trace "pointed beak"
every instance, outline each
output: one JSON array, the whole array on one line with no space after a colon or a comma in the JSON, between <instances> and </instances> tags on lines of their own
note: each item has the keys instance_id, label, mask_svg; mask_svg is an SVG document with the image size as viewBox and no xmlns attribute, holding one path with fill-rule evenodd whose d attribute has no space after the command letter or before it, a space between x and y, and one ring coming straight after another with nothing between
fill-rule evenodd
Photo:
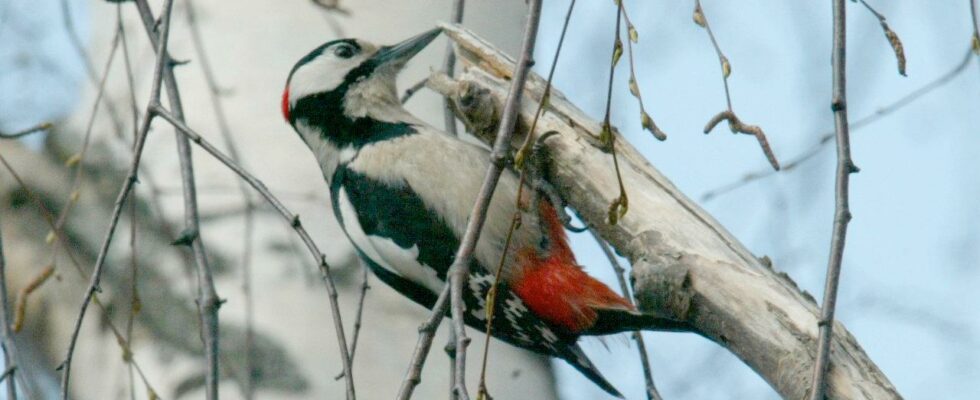
<instances>
[{"instance_id":1,"label":"pointed beak","mask_svg":"<svg viewBox=\"0 0 980 400\"><path fill-rule=\"evenodd\" d=\"M394 45L381 47L370 60L378 67L389 65L400 67L426 47L430 43L442 32L441 28L435 28Z\"/></svg>"}]
</instances>

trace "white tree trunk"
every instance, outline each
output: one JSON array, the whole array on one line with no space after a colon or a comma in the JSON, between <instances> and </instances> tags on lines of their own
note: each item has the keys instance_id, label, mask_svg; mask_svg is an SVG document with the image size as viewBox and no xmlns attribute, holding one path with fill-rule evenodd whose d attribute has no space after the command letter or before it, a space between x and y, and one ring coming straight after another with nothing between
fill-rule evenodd
<instances>
[{"instance_id":1,"label":"white tree trunk","mask_svg":"<svg viewBox=\"0 0 980 400\"><path fill-rule=\"evenodd\" d=\"M607 223L607 209L619 193L611 155L600 150L598 143L600 124L590 119L558 93L553 90L548 109L539 122L537 132L560 132L545 142L551 156L549 178L572 207L623 255L630 259L635 290L641 309L670 316L689 322L696 332L727 348L754 369L786 399L802 399L808 393L816 346L818 310L812 297L802 292L786 274L774 270L768 261L758 259L716 221L665 178L620 136L616 143L623 180L629 199L629 211L615 226ZM447 33L455 40L466 71L456 80L435 74L429 86L455 100L458 114L482 140L491 140L496 113L505 98L509 73L513 70L512 61L492 46L467 31L447 26ZM842 324L835 325L827 394L829 399L897 399L901 397ZM514 147L520 144L541 98L545 81L537 75L530 77Z\"/></svg>"}]
</instances>

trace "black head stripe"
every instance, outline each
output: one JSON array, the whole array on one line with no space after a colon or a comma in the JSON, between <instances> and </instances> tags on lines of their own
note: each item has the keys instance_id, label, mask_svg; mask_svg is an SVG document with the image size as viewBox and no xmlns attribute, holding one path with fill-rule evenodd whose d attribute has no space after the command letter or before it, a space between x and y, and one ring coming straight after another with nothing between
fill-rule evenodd
<instances>
[{"instance_id":1,"label":"black head stripe","mask_svg":"<svg viewBox=\"0 0 980 400\"><path fill-rule=\"evenodd\" d=\"M310 62L323 54L324 51L334 46L342 43L349 44L359 51L361 47L355 39L346 38L348 39L339 39L327 42L321 45L299 60L290 71L289 78L302 66Z\"/></svg>"}]
</instances>

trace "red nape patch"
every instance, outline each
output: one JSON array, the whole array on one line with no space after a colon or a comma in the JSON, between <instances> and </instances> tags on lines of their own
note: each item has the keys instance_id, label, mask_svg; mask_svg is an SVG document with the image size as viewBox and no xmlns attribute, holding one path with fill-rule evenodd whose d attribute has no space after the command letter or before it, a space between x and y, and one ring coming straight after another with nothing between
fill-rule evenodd
<instances>
[{"instance_id":1,"label":"red nape patch","mask_svg":"<svg viewBox=\"0 0 980 400\"><path fill-rule=\"evenodd\" d=\"M290 113L289 94L289 90L288 85L283 93L281 103L281 107L283 116L287 122L291 122Z\"/></svg>"},{"instance_id":2,"label":"red nape patch","mask_svg":"<svg viewBox=\"0 0 980 400\"><path fill-rule=\"evenodd\" d=\"M515 292L533 313L548 323L565 329L571 333L577 333L594 326L597 317L596 308L633 309L627 300L614 292L604 284L585 273L579 266L565 262L554 257L542 260L527 256L524 260L534 260L522 264L520 270L524 272L512 285Z\"/></svg>"}]
</instances>

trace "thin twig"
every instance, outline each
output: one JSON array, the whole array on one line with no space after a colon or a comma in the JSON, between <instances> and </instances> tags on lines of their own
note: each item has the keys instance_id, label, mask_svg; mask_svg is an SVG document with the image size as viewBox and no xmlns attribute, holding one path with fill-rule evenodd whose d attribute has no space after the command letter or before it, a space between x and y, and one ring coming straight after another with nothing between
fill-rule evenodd
<instances>
[{"instance_id":1,"label":"thin twig","mask_svg":"<svg viewBox=\"0 0 980 400\"><path fill-rule=\"evenodd\" d=\"M68 196L64 206L60 212L56 224L55 230L62 229L79 198L79 187L83 179L86 168L84 168L83 163L90 147L91 139L100 104L109 102L105 95L109 75L115 55L121 43L122 33L121 26L117 25L116 29L102 75L99 79L97 92L87 123L80 150L69 157L64 165L75 168ZM55 265L57 252L51 251L52 265ZM122 133L118 130L117 135Z\"/></svg>"},{"instance_id":2,"label":"thin twig","mask_svg":"<svg viewBox=\"0 0 980 400\"><path fill-rule=\"evenodd\" d=\"M350 345L350 364L353 365L354 358L356 351L361 329L364 305L367 292L370 288L369 283L369 272L368 267L362 264L361 266L362 272L362 282L356 310L352 337ZM334 377L335 380L339 380L344 376L344 372L342 371Z\"/></svg>"},{"instance_id":3,"label":"thin twig","mask_svg":"<svg viewBox=\"0 0 980 400\"><path fill-rule=\"evenodd\" d=\"M84 44L77 31L73 21L69 4L69 0L61 0L60 3L62 22L64 28L68 36L70 44L82 60L82 64L91 83L95 88L100 86L98 77L93 63L87 52ZM117 135L121 134L123 125L116 109L113 103L107 101L105 105Z\"/></svg>"},{"instance_id":4,"label":"thin twig","mask_svg":"<svg viewBox=\"0 0 980 400\"><path fill-rule=\"evenodd\" d=\"M886 17L873 8L864 0L850 0L853 2L860 2L878 21L896 57L898 72L903 76L907 76L906 71L906 60L904 48L898 35L891 29L886 20Z\"/></svg>"},{"instance_id":5,"label":"thin twig","mask_svg":"<svg viewBox=\"0 0 980 400\"><path fill-rule=\"evenodd\" d=\"M630 19L624 5L621 0L618 0L622 14L627 26L628 37L627 46L630 73L629 88L632 95L637 99L639 106L641 115L640 116L642 128L648 131L657 139L661 141L666 140L667 136L656 124L652 118L646 111L639 87L635 66L635 59L633 51L633 43L638 42L638 33Z\"/></svg>"},{"instance_id":6,"label":"thin twig","mask_svg":"<svg viewBox=\"0 0 980 400\"><path fill-rule=\"evenodd\" d=\"M469 400L465 382L466 349L470 341L465 332L465 306L463 299L464 282L468 280L470 263L485 220L490 201L505 165L509 151L510 141L517 121L519 105L523 96L523 91L528 72L533 62L532 58L541 13L541 0L530 0L527 22L523 36L521 51L516 64L510 89L504 106L493 149L490 155L490 164L462 238L460 246L456 253L453 264L450 268L449 284L451 289L451 312L455 332L457 336L454 391L459 400ZM434 313L444 313L445 309L433 309Z\"/></svg>"},{"instance_id":7,"label":"thin twig","mask_svg":"<svg viewBox=\"0 0 980 400\"><path fill-rule=\"evenodd\" d=\"M14 315L12 326L13 332L18 333L22 329L26 312L26 304L29 296L49 279L54 274L54 265L48 265L37 274L23 287L18 291L15 302Z\"/></svg>"},{"instance_id":8,"label":"thin twig","mask_svg":"<svg viewBox=\"0 0 980 400\"><path fill-rule=\"evenodd\" d=\"M14 139L29 135L37 132L46 131L52 128L53 124L47 122L16 132L10 133L0 132L0 139Z\"/></svg>"},{"instance_id":9,"label":"thin twig","mask_svg":"<svg viewBox=\"0 0 980 400\"><path fill-rule=\"evenodd\" d=\"M421 375L423 367L430 350L435 334L445 315L448 307L451 289L450 285L446 284L443 289L432 308L433 312L430 316L419 328L419 337L413 353L412 359L405 377L403 380L396 399L399 400L409 400L415 388L421 381Z\"/></svg>"},{"instance_id":10,"label":"thin twig","mask_svg":"<svg viewBox=\"0 0 980 400\"><path fill-rule=\"evenodd\" d=\"M733 109L728 81L731 71L731 64L720 48L701 6L700 0L695 0L695 9L693 15L693 19L695 23L705 29L707 33L718 58L721 69L727 109L713 117L705 127L704 133L708 134L721 120L728 120L730 130L734 133L740 133L755 136L759 142L764 154L774 170L780 170L780 165L770 147L763 131L760 127L743 123L736 115Z\"/></svg>"},{"instance_id":11,"label":"thin twig","mask_svg":"<svg viewBox=\"0 0 980 400\"><path fill-rule=\"evenodd\" d=\"M452 110L452 105L451 100L447 97L443 99L444 105L444 123L446 132L454 136L458 136L456 118ZM455 68L456 56L453 47L453 42L447 39L446 52L442 70L448 77L453 77ZM451 11L450 21L454 24L461 24L463 19L465 0L454 0Z\"/></svg>"},{"instance_id":12,"label":"thin twig","mask_svg":"<svg viewBox=\"0 0 980 400\"><path fill-rule=\"evenodd\" d=\"M138 135L135 153L129 171L115 202L108 229L105 238L98 254L89 285L83 298L81 307L73 329L66 356L62 366L61 399L67 400L70 379L71 361L82 323L88 306L94 294L98 289L104 264L124 203L137 179L137 173L143 150L152 120L154 116L151 111L155 105L159 103L163 74L166 64L166 48L169 35L170 17L173 0L165 0L162 18L160 39L157 45L157 55L149 104Z\"/></svg>"},{"instance_id":13,"label":"thin twig","mask_svg":"<svg viewBox=\"0 0 980 400\"><path fill-rule=\"evenodd\" d=\"M400 103L403 104L407 103L418 91L425 87L428 81L428 77L422 79L416 83L407 88L404 93L400 99Z\"/></svg>"},{"instance_id":14,"label":"thin twig","mask_svg":"<svg viewBox=\"0 0 980 400\"><path fill-rule=\"evenodd\" d=\"M254 305L252 293L251 263L254 240L255 211L252 199L247 187L243 181L237 180L238 189L245 204L243 238L241 259L242 277L242 288L244 300L245 319L244 365L246 372L244 376L244 398L250 400L254 398L255 387L253 378L254 328ZM222 139L230 157L238 164L244 167L247 165L243 160L234 141L221 98L222 94L226 92L220 89L205 48L197 21L195 8L192 0L186 0L186 16L191 35L192 43L209 90L209 95Z\"/></svg>"},{"instance_id":15,"label":"thin twig","mask_svg":"<svg viewBox=\"0 0 980 400\"><path fill-rule=\"evenodd\" d=\"M40 198L25 182L4 157L0 154L0 163L11 175L37 208L48 227L55 234L55 239L59 241L59 247L64 249L79 278L83 280L88 278L82 268L64 231L56 228L54 213L48 209ZM157 393L133 356L131 347L121 331L109 317L109 313L96 292L91 299L101 313L103 324L108 327L115 337L123 355L130 357L127 361L134 366L145 386L148 393ZM25 385L21 388L27 392L25 398L39 398L29 391L34 389L29 385Z\"/></svg>"},{"instance_id":16,"label":"thin twig","mask_svg":"<svg viewBox=\"0 0 980 400\"><path fill-rule=\"evenodd\" d=\"M951 69L904 96L851 123L849 127L850 132L854 132L913 103L926 95L950 82L964 71L973 58L973 52L967 48L962 59ZM752 182L774 175L776 171L769 169L763 169L746 174L738 180L711 190L701 196L702 201L708 201ZM805 162L813 158L833 140L835 134L833 130L819 135L818 141L806 151L793 158L782 167L783 172L794 170Z\"/></svg>"},{"instance_id":17,"label":"thin twig","mask_svg":"<svg viewBox=\"0 0 980 400\"><path fill-rule=\"evenodd\" d=\"M635 304L628 284L625 278L625 269L620 265L619 261L609 245L592 229L588 230L595 240L603 253L607 258L616 275L621 290L624 296L631 306ZM637 348L644 373L646 393L648 400L663 400L656 387L653 378L652 369L647 352L645 342L640 331L634 331L632 335L637 344Z\"/></svg>"},{"instance_id":18,"label":"thin twig","mask_svg":"<svg viewBox=\"0 0 980 400\"><path fill-rule=\"evenodd\" d=\"M162 118L168 121L180 132L242 178L257 192L289 223L292 228L300 237L316 261L329 295L330 306L339 346L347 385L348 397L353 399L354 395L353 380L350 370L350 360L337 297L338 297L331 270L326 261L326 257L319 249L302 224L299 216L286 208L278 198L269 191L265 184L244 169L189 127L184 123L158 105L154 110Z\"/></svg>"},{"instance_id":19,"label":"thin twig","mask_svg":"<svg viewBox=\"0 0 980 400\"><path fill-rule=\"evenodd\" d=\"M125 339L127 345L124 349L124 358L127 362L127 373L129 388L130 400L136 400L136 390L133 357L131 347L136 316L140 313L142 306L138 288L139 276L139 267L137 246L138 217L136 195L135 191L129 203L130 236L129 240L130 252L130 308L126 318ZM124 23L122 17L122 3L117 3L116 12L117 28L120 32L120 40L123 51L123 57L130 102L131 111L133 120L133 135L131 147L134 152L137 143L139 119L139 108L137 104L131 58L129 52Z\"/></svg>"},{"instance_id":20,"label":"thin twig","mask_svg":"<svg viewBox=\"0 0 980 400\"><path fill-rule=\"evenodd\" d=\"M833 39L832 62L833 89L831 107L834 113L838 160L836 169L835 210L831 247L819 325L819 334L816 359L813 371L812 388L809 399L814 400L823 400L826 389L826 381L833 330L834 317L841 267L846 238L847 226L852 217L849 207L849 176L859 170L851 159L847 115L846 90L846 10L844 0L833 0Z\"/></svg>"},{"instance_id":21,"label":"thin twig","mask_svg":"<svg viewBox=\"0 0 980 400\"><path fill-rule=\"evenodd\" d=\"M19 361L16 355L16 348L10 323L10 309L7 295L6 268L5 256L3 250L2 227L0 225L0 304L2 304L2 310L0 310L0 323L2 323L2 334L3 332L2 348L4 355L4 364L7 368L3 375L4 379L15 372L15 366ZM17 400L15 377L7 380L7 398L13 400Z\"/></svg>"},{"instance_id":22,"label":"thin twig","mask_svg":"<svg viewBox=\"0 0 980 400\"><path fill-rule=\"evenodd\" d=\"M515 165L520 171L517 195L515 197L515 211L505 241L492 286L488 292L487 307L487 318L485 332L485 338L479 383L478 387L481 395L487 395L486 382L486 374L490 342L492 334L492 323L495 314L496 296L497 289L513 235L515 231L521 223L523 190L527 180L528 168L536 168L538 165L525 166L525 162L530 156L534 142L537 124L549 100L552 83L571 17L576 1L572 0L569 4L564 20L562 29L551 64L543 93L524 141L515 158ZM561 205L555 205L556 209Z\"/></svg>"},{"instance_id":23,"label":"thin twig","mask_svg":"<svg viewBox=\"0 0 980 400\"><path fill-rule=\"evenodd\" d=\"M198 271L198 295L197 304L200 316L202 338L206 363L205 384L206 399L217 400L219 391L219 344L220 336L219 332L218 311L222 302L216 292L213 275L203 242L200 238L200 233L197 198L190 144L184 135L176 135L178 157L180 162L181 179L184 189L184 216L185 232L189 232L189 243ZM168 53L167 48L158 48L157 57L166 60L162 64L163 85L167 88L168 100L173 114L178 120L183 120L183 110L178 88L173 72L174 63ZM156 33L156 25L149 7L147 0L137 0L136 4L145 29L151 43L156 44L165 40L158 40ZM170 24L169 15L162 23ZM172 0L167 1L172 5ZM165 26L164 30L170 29Z\"/></svg>"},{"instance_id":24,"label":"thin twig","mask_svg":"<svg viewBox=\"0 0 980 400\"><path fill-rule=\"evenodd\" d=\"M610 205L608 209L608 221L610 225L615 225L628 211L629 204L619 165L617 152L615 147L616 139L611 123L611 107L613 86L616 66L623 53L623 48L620 34L622 18L624 14L622 0L616 0L617 8L612 55L610 65L604 116L599 140L606 151L611 152L619 190L619 195Z\"/></svg>"},{"instance_id":25,"label":"thin twig","mask_svg":"<svg viewBox=\"0 0 980 400\"><path fill-rule=\"evenodd\" d=\"M977 0L968 0L970 4L970 15L972 23L973 29L973 33L971 39L971 47L973 52L978 56L980 56L980 16L978 16L978 11Z\"/></svg>"}]
</instances>

